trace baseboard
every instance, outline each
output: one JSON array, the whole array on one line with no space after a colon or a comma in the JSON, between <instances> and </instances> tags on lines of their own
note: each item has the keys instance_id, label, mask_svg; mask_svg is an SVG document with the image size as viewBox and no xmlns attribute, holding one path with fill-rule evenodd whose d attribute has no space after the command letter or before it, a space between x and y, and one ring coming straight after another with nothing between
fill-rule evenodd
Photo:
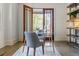
<instances>
[{"instance_id":1,"label":"baseboard","mask_svg":"<svg viewBox=\"0 0 79 59\"><path fill-rule=\"evenodd\" d=\"M65 38L60 38L62 39L58 38L55 38L54 41L67 41L67 39Z\"/></svg>"},{"instance_id":2,"label":"baseboard","mask_svg":"<svg viewBox=\"0 0 79 59\"><path fill-rule=\"evenodd\" d=\"M20 40L18 41L21 41L22 43L23 39L22 37L18 39Z\"/></svg>"},{"instance_id":3,"label":"baseboard","mask_svg":"<svg viewBox=\"0 0 79 59\"><path fill-rule=\"evenodd\" d=\"M18 41L16 40L11 40L10 42L10 40L6 42L6 45L13 45Z\"/></svg>"}]
</instances>

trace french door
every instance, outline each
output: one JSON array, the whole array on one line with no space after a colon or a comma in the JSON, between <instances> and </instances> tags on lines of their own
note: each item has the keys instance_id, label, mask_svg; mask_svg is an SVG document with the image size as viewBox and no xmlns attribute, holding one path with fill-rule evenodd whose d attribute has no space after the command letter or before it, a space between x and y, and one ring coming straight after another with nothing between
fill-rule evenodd
<instances>
[{"instance_id":1,"label":"french door","mask_svg":"<svg viewBox=\"0 0 79 59\"><path fill-rule=\"evenodd\" d=\"M43 8L43 29L46 34L46 36L50 36L50 40L51 38L54 42L54 9L50 8L52 9L48 8ZM23 6L23 35L24 33L25 31L30 32L34 31L33 30L33 8L25 5ZM23 41L25 39L24 34L23 36Z\"/></svg>"},{"instance_id":2,"label":"french door","mask_svg":"<svg viewBox=\"0 0 79 59\"><path fill-rule=\"evenodd\" d=\"M23 34L24 34L25 31L30 32L32 32L33 26L33 8L25 5L23 7ZM23 36L23 42L25 38L24 35Z\"/></svg>"},{"instance_id":3,"label":"french door","mask_svg":"<svg viewBox=\"0 0 79 59\"><path fill-rule=\"evenodd\" d=\"M54 9L44 8L43 11L43 28L46 34L46 38L47 37L50 39L48 40L53 40L54 42Z\"/></svg>"}]
</instances>

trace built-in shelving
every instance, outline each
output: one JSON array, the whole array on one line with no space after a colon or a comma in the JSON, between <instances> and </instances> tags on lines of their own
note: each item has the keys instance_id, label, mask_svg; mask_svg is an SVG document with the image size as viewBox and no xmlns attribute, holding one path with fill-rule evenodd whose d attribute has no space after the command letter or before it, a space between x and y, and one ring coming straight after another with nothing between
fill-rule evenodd
<instances>
[{"instance_id":1,"label":"built-in shelving","mask_svg":"<svg viewBox=\"0 0 79 59\"><path fill-rule=\"evenodd\" d=\"M74 47L79 47L79 44L77 42L79 37L78 33L79 29L79 27L74 27L74 24L73 25L73 27L67 27L67 29L69 32L67 35L68 38L69 36L69 44L73 46ZM69 18L67 21L68 22L72 22L72 23L75 21L74 18L77 18L77 14L79 14L79 3L72 3L67 6L68 11L67 16L68 14ZM72 42L72 37L74 40ZM73 29L73 33L72 35L72 31Z\"/></svg>"}]
</instances>

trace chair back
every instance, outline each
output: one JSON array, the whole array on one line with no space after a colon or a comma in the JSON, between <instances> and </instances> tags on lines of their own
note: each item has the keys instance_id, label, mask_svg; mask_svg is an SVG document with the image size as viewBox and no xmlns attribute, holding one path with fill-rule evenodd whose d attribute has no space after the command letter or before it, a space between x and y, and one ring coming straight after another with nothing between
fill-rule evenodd
<instances>
[{"instance_id":1,"label":"chair back","mask_svg":"<svg viewBox=\"0 0 79 59\"><path fill-rule=\"evenodd\" d=\"M25 37L26 43L28 47L36 47L40 46L40 42L36 33L34 32L25 32Z\"/></svg>"}]
</instances>

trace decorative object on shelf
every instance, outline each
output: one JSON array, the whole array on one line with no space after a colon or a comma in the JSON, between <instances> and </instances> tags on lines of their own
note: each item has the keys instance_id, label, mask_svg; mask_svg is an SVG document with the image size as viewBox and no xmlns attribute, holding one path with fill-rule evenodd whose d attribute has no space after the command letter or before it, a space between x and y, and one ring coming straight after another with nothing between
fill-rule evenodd
<instances>
[{"instance_id":1,"label":"decorative object on shelf","mask_svg":"<svg viewBox=\"0 0 79 59\"><path fill-rule=\"evenodd\" d=\"M71 16L72 14L75 18L76 16L79 11L79 9L72 11L68 13L67 14Z\"/></svg>"},{"instance_id":2,"label":"decorative object on shelf","mask_svg":"<svg viewBox=\"0 0 79 59\"><path fill-rule=\"evenodd\" d=\"M67 25L67 27L73 28L73 21L68 20Z\"/></svg>"},{"instance_id":3,"label":"decorative object on shelf","mask_svg":"<svg viewBox=\"0 0 79 59\"><path fill-rule=\"evenodd\" d=\"M78 28L79 30L79 18L75 18L74 21L74 28Z\"/></svg>"}]
</instances>

